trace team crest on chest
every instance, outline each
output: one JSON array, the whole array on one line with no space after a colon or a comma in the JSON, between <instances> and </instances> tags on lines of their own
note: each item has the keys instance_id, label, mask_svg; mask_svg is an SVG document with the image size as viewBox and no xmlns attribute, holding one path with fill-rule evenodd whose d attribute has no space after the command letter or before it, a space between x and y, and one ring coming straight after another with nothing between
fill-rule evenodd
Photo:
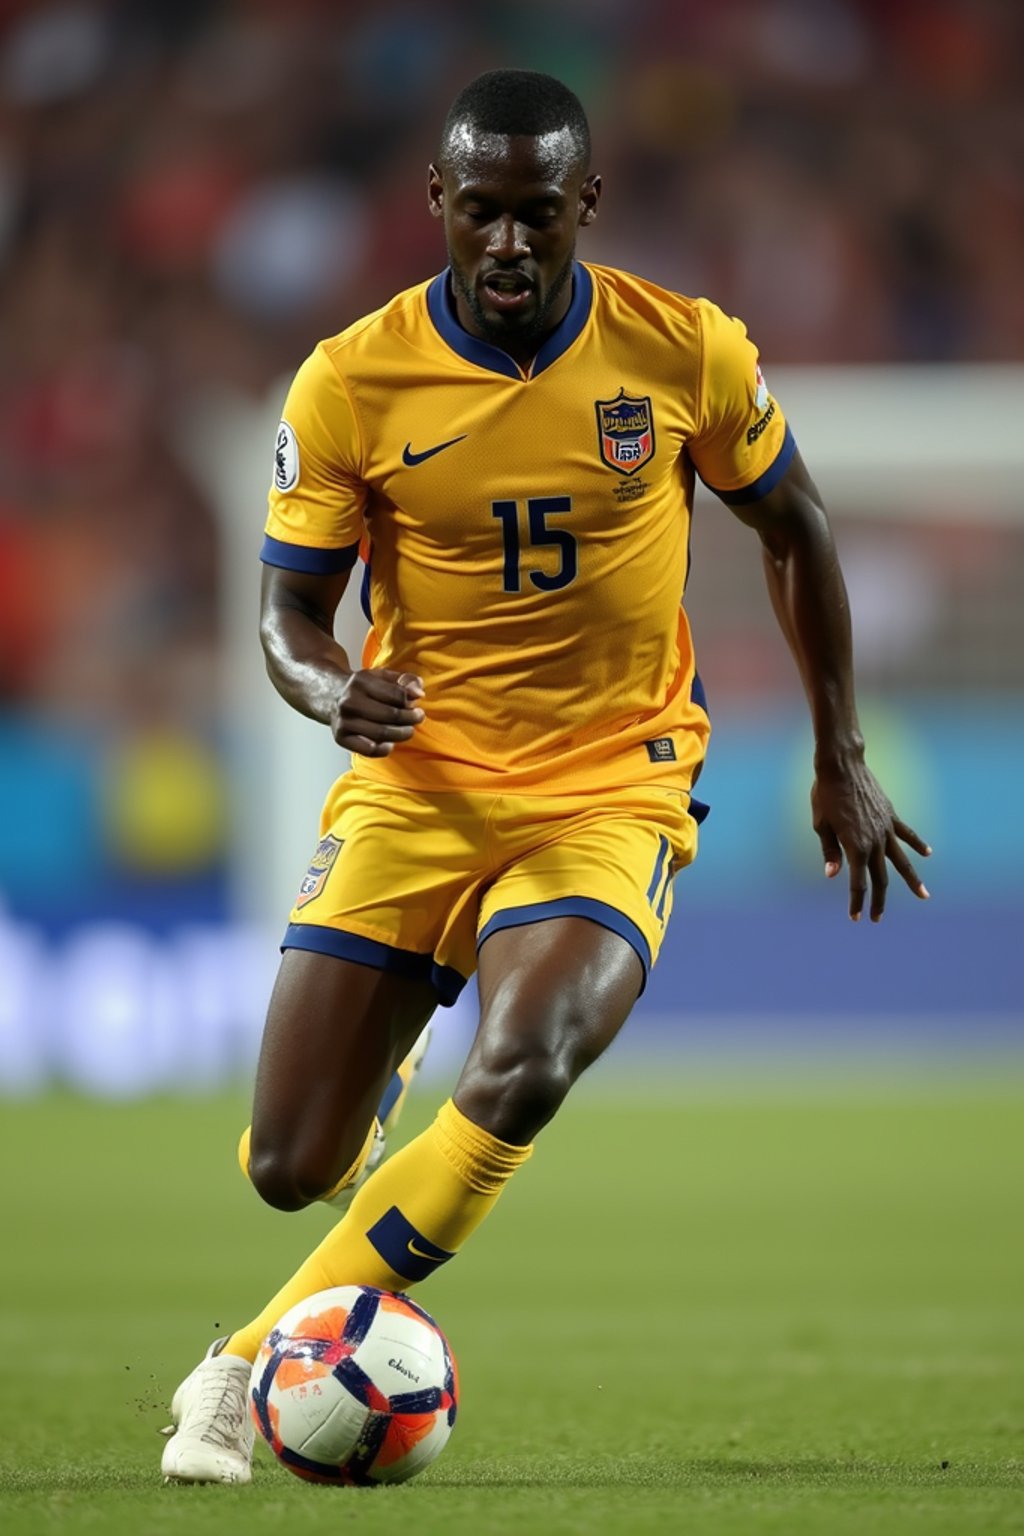
<instances>
[{"instance_id":1,"label":"team crest on chest","mask_svg":"<svg viewBox=\"0 0 1024 1536\"><path fill-rule=\"evenodd\" d=\"M610 467L625 475L631 475L644 466L653 456L655 439L651 397L627 394L624 388L620 388L619 394L612 400L595 402L601 458Z\"/></svg>"},{"instance_id":2,"label":"team crest on chest","mask_svg":"<svg viewBox=\"0 0 1024 1536\"><path fill-rule=\"evenodd\" d=\"M300 908L320 894L326 882L329 873L343 844L343 840L328 835L320 840L309 867L302 881L295 905Z\"/></svg>"}]
</instances>

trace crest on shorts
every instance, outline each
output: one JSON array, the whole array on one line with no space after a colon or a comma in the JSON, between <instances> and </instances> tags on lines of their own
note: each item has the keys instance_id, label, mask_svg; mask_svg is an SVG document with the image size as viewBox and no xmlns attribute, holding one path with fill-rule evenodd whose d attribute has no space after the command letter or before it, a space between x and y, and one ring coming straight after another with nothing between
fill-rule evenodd
<instances>
[{"instance_id":1,"label":"crest on shorts","mask_svg":"<svg viewBox=\"0 0 1024 1536\"><path fill-rule=\"evenodd\" d=\"M300 908L321 894L331 869L343 844L343 840L338 839L329 834L320 840L307 871L302 881L295 905Z\"/></svg>"},{"instance_id":2,"label":"crest on shorts","mask_svg":"<svg viewBox=\"0 0 1024 1536\"><path fill-rule=\"evenodd\" d=\"M606 464L625 475L632 475L650 460L654 452L655 440L651 398L628 394L623 387L613 400L595 401L601 457Z\"/></svg>"}]
</instances>

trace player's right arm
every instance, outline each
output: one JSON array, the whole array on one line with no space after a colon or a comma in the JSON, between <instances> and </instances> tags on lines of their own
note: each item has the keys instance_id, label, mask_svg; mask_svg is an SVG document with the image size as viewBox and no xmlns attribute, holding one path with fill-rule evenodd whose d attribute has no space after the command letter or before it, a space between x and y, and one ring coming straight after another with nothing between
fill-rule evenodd
<instances>
[{"instance_id":1,"label":"player's right arm","mask_svg":"<svg viewBox=\"0 0 1024 1536\"><path fill-rule=\"evenodd\" d=\"M365 756L386 757L397 743L407 740L425 715L417 703L424 691L420 677L388 670L354 668L333 634L334 616L349 579L363 534L367 489L361 473L362 445L358 423L348 391L325 347L321 345L301 366L290 388L278 434L264 543L260 633L269 676L284 699L299 712L329 726L338 745Z\"/></svg>"},{"instance_id":2,"label":"player's right arm","mask_svg":"<svg viewBox=\"0 0 1024 1536\"><path fill-rule=\"evenodd\" d=\"M333 636L334 615L348 582L350 571L314 575L265 564L262 581L260 634L269 676L282 697L300 713L328 725L336 742L347 750L371 757L388 756L396 743L408 740L425 715L415 702L424 696L421 678L385 669L353 669L346 653Z\"/></svg>"}]
</instances>

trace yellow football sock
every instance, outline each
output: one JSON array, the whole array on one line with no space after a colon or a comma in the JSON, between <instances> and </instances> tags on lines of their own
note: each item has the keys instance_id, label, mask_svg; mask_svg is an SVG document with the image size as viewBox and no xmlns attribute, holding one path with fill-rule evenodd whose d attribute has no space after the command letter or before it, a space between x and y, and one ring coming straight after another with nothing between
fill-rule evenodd
<instances>
[{"instance_id":1,"label":"yellow football sock","mask_svg":"<svg viewBox=\"0 0 1024 1536\"><path fill-rule=\"evenodd\" d=\"M224 1351L254 1360L262 1340L286 1310L319 1290L342 1284L362 1284L400 1292L426 1278L456 1253L494 1205L509 1178L531 1154L533 1146L515 1146L501 1141L467 1119L448 1099L429 1128L381 1166L358 1192L349 1211L255 1320L229 1337Z\"/></svg>"}]
</instances>

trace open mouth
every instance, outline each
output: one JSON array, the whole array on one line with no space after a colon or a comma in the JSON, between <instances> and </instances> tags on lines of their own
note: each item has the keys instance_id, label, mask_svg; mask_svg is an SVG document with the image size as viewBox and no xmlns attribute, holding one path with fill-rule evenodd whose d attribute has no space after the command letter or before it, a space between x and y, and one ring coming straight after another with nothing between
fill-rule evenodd
<instances>
[{"instance_id":1,"label":"open mouth","mask_svg":"<svg viewBox=\"0 0 1024 1536\"><path fill-rule=\"evenodd\" d=\"M525 308L533 296L534 290L533 284L525 274L517 271L507 271L493 270L483 280L483 291L490 305L501 313L513 314Z\"/></svg>"}]
</instances>

